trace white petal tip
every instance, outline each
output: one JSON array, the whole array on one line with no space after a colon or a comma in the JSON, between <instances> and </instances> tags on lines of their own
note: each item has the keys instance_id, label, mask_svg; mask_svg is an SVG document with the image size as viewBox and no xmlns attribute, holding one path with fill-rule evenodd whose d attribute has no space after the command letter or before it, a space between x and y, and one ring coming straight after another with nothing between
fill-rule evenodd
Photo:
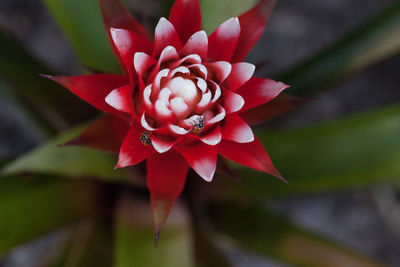
<instances>
[{"instance_id":1,"label":"white petal tip","mask_svg":"<svg viewBox=\"0 0 400 267\"><path fill-rule=\"evenodd\" d=\"M215 172L215 169L211 175L200 175L201 178L207 182L212 182Z\"/></svg>"}]
</instances>

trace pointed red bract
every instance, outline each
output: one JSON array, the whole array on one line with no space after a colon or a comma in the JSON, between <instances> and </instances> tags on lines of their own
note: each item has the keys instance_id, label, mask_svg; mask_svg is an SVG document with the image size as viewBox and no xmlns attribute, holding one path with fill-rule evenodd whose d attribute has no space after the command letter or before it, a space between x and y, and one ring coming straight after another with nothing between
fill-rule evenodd
<instances>
[{"instance_id":1,"label":"pointed red bract","mask_svg":"<svg viewBox=\"0 0 400 267\"><path fill-rule=\"evenodd\" d=\"M238 18L231 18L219 26L209 37L209 41L208 58L212 61L226 61L230 62L235 52L238 42L240 34L241 29Z\"/></svg>"},{"instance_id":2,"label":"pointed red bract","mask_svg":"<svg viewBox=\"0 0 400 267\"><path fill-rule=\"evenodd\" d=\"M195 144L184 146L178 146L177 149L183 156L196 173L206 181L210 182L214 175L216 169L217 159L217 148L214 146L210 146L200 142L193 143Z\"/></svg>"},{"instance_id":3,"label":"pointed red bract","mask_svg":"<svg viewBox=\"0 0 400 267\"><path fill-rule=\"evenodd\" d=\"M170 151L164 154L155 154L148 159L147 164L147 183L151 196L151 207L153 218L153 223L155 228L156 236L158 236L169 214L173 204L182 192L185 184L188 171L188 165L183 157L177 151Z\"/></svg>"},{"instance_id":4,"label":"pointed red bract","mask_svg":"<svg viewBox=\"0 0 400 267\"><path fill-rule=\"evenodd\" d=\"M116 49L120 56L124 64L126 73L131 77L131 81L134 81L134 75L133 60L135 53L139 52L143 52L148 54L152 54L153 46L152 42L146 39L134 32L127 30L123 29L111 28L110 31L112 40Z\"/></svg>"},{"instance_id":5,"label":"pointed red bract","mask_svg":"<svg viewBox=\"0 0 400 267\"><path fill-rule=\"evenodd\" d=\"M118 152L127 132L129 129L129 125L127 121L119 117L111 115L104 115L98 119L90 125L77 137L70 141L66 143L62 144L62 146L85 146L90 147L96 149Z\"/></svg>"},{"instance_id":6,"label":"pointed red bract","mask_svg":"<svg viewBox=\"0 0 400 267\"><path fill-rule=\"evenodd\" d=\"M155 153L155 151L153 147L149 145L143 144L141 141L141 136L145 131L136 121L131 127L124 140L120 149L118 162L115 168L121 168L130 166L135 165L145 160Z\"/></svg>"},{"instance_id":7,"label":"pointed red bract","mask_svg":"<svg viewBox=\"0 0 400 267\"><path fill-rule=\"evenodd\" d=\"M245 84L246 82L250 80L253 75L255 70L255 66L254 65L249 63L241 62L242 63L238 63L232 64L232 69L230 74L226 80L224 82L224 86L232 91L235 91Z\"/></svg>"},{"instance_id":8,"label":"pointed red bract","mask_svg":"<svg viewBox=\"0 0 400 267\"><path fill-rule=\"evenodd\" d=\"M171 10L170 14L169 19L174 26L180 37L182 43L186 43L189 38L193 34L201 30L202 29L201 24L201 13L199 0L176 0Z\"/></svg>"},{"instance_id":9,"label":"pointed red bract","mask_svg":"<svg viewBox=\"0 0 400 267\"><path fill-rule=\"evenodd\" d=\"M232 70L232 67L230 63L225 61L217 61L215 62L214 62L206 64L206 66L209 70L209 76L219 84L223 82L230 74Z\"/></svg>"},{"instance_id":10,"label":"pointed red bract","mask_svg":"<svg viewBox=\"0 0 400 267\"><path fill-rule=\"evenodd\" d=\"M151 39L143 26L135 19L133 17L125 7L121 4L120 0L99 0L101 10L106 31L108 34L110 28L115 28L124 29L132 31L146 39L151 40Z\"/></svg>"},{"instance_id":11,"label":"pointed red bract","mask_svg":"<svg viewBox=\"0 0 400 267\"><path fill-rule=\"evenodd\" d=\"M121 113L106 103L105 100L106 96L114 89L125 85L129 82L127 77L118 75L106 74L94 74L96 75L76 76L44 76L55 81L67 88L76 95L96 108L102 111L115 114L119 114Z\"/></svg>"},{"instance_id":12,"label":"pointed red bract","mask_svg":"<svg viewBox=\"0 0 400 267\"><path fill-rule=\"evenodd\" d=\"M238 143L249 143L254 141L254 135L251 129L247 123L237 115L231 115L226 118L221 130L223 139L231 141Z\"/></svg>"},{"instance_id":13,"label":"pointed red bract","mask_svg":"<svg viewBox=\"0 0 400 267\"><path fill-rule=\"evenodd\" d=\"M239 17L239 21L241 26L241 31L240 36L237 47L232 59L234 63L243 61L245 59L249 52L258 41L261 37L265 29L268 20L276 4L277 0L262 0L259 4Z\"/></svg>"},{"instance_id":14,"label":"pointed red bract","mask_svg":"<svg viewBox=\"0 0 400 267\"><path fill-rule=\"evenodd\" d=\"M132 94L133 94L133 90L132 85L129 84L116 89L115 89L109 94L107 96L105 100L109 105L118 110L133 115L134 112Z\"/></svg>"},{"instance_id":15,"label":"pointed red bract","mask_svg":"<svg viewBox=\"0 0 400 267\"><path fill-rule=\"evenodd\" d=\"M121 66L125 71L125 73L128 73L124 66L124 62L122 58L119 54L117 48L112 40L110 29L113 28L123 29L127 30L132 31L142 37L150 41L151 39L146 31L142 25L135 19L133 17L125 7L121 4L120 0L99 0L99 3L101 11L106 32L109 38L111 46L115 54L119 61Z\"/></svg>"},{"instance_id":16,"label":"pointed red bract","mask_svg":"<svg viewBox=\"0 0 400 267\"><path fill-rule=\"evenodd\" d=\"M240 111L243 107L245 103L243 97L229 90L223 90L223 101L224 107L227 113L232 113Z\"/></svg>"},{"instance_id":17,"label":"pointed red bract","mask_svg":"<svg viewBox=\"0 0 400 267\"><path fill-rule=\"evenodd\" d=\"M227 158L245 166L258 170L263 171L276 177L283 180L281 175L273 165L267 153L257 138L251 143L241 144L223 140L218 146L218 153Z\"/></svg>"},{"instance_id":18,"label":"pointed red bract","mask_svg":"<svg viewBox=\"0 0 400 267\"><path fill-rule=\"evenodd\" d=\"M155 150L159 153L164 153L171 149L175 142L175 140L171 140L171 139L160 136L156 134L153 134L152 137L152 144Z\"/></svg>"},{"instance_id":19,"label":"pointed red bract","mask_svg":"<svg viewBox=\"0 0 400 267\"><path fill-rule=\"evenodd\" d=\"M212 146L214 146L218 144L222 139L222 135L221 130L219 125L216 126L207 132L202 135L199 136L201 141L206 144Z\"/></svg>"},{"instance_id":20,"label":"pointed red bract","mask_svg":"<svg viewBox=\"0 0 400 267\"><path fill-rule=\"evenodd\" d=\"M158 58L164 49L168 46L174 47L177 51L178 50L182 47L182 44L178 35L174 27L169 21L164 18L161 18L158 23L155 30L155 44L153 56L156 58Z\"/></svg>"},{"instance_id":21,"label":"pointed red bract","mask_svg":"<svg viewBox=\"0 0 400 267\"><path fill-rule=\"evenodd\" d=\"M152 67L157 64L157 61L153 58L147 54L142 52L139 52L134 55L134 61L133 59L134 67L136 72L142 80L146 77L144 77L150 69Z\"/></svg>"},{"instance_id":22,"label":"pointed red bract","mask_svg":"<svg viewBox=\"0 0 400 267\"><path fill-rule=\"evenodd\" d=\"M268 102L273 99L277 96L284 90L288 88L289 86L282 83L274 81L270 79L254 77L251 79L236 92L241 95L244 99L245 103L243 109L244 110L250 109L259 106Z\"/></svg>"},{"instance_id":23,"label":"pointed red bract","mask_svg":"<svg viewBox=\"0 0 400 267\"><path fill-rule=\"evenodd\" d=\"M184 47L179 52L181 56L186 56L192 54L196 54L200 56L204 62L207 58L208 46L208 39L207 34L203 31L199 31L192 35L189 40L185 43Z\"/></svg>"}]
</instances>

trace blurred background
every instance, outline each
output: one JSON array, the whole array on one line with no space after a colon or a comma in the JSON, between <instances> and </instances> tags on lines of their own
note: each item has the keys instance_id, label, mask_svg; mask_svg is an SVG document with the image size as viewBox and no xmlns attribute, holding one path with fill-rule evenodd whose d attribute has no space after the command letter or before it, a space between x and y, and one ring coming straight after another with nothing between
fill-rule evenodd
<instances>
[{"instance_id":1,"label":"blurred background","mask_svg":"<svg viewBox=\"0 0 400 267\"><path fill-rule=\"evenodd\" d=\"M393 16L390 10L399 0L280 0L275 8L264 35L246 61L258 65L256 76L283 79L286 83L293 84L293 94L314 99L259 127L259 131L284 131L337 121L348 116L360 114L398 103L400 99L400 16L398 5L395 26L379 37L367 35L381 28L386 31L385 16ZM341 186L320 190L300 190L287 196L268 196L264 208L273 214L278 214L303 229L362 254L387 266L400 266L400 208L398 184L386 181L399 179L400 171L397 166L397 177L386 177L386 173L382 173L382 180L376 178L372 183L362 182L356 186ZM0 0L0 30L15 39L33 56L57 74L81 74L83 68L71 43L42 2L38 0ZM47 138L21 107L6 90L0 90L0 158L4 163L42 144ZM37 266L36 259L41 257L53 243L56 238L53 234L13 250L0 260L0 267ZM231 263L236 267L277 266L293 266L280 260L269 259L257 252L251 252L221 242L221 247ZM152 30L160 14L165 14L165 3L160 0L143 1L125 0L127 7ZM279 162L279 143L268 152L280 169L286 162ZM352 142L346 139L349 156L358 167L357 156L352 154ZM381 140L388 136L373 135L375 139L366 140L370 143L387 144ZM0 56L4 68L13 63L2 60L9 51L2 49ZM289 184L295 182L290 172L282 171ZM380 150L370 156L372 164L381 157ZM317 80L308 88L301 88L308 83L300 77ZM7 76L0 73L0 87L7 84ZM338 164L334 171L338 176L346 171ZM354 135L354 146L362 136ZM388 150L399 151L400 147L392 146ZM330 266L342 266L339 261ZM362 147L355 147L356 151L363 151ZM324 167L315 162L315 168ZM378 47L386 46L383 53ZM322 58L323 64L318 63L318 57ZM329 159L329 146L325 152ZM314 71L308 69L311 63ZM367 147L365 153L372 153ZM296 148L289 153L296 154ZM247 177L243 177L245 187ZM400 158L396 157L398 167ZM216 16L215 20L224 20ZM311 155L310 161L316 160ZM296 91L298 87L305 90ZM400 130L397 135L400 141ZM338 143L341 137L338 133ZM365 177L369 182L371 177Z\"/></svg>"}]
</instances>

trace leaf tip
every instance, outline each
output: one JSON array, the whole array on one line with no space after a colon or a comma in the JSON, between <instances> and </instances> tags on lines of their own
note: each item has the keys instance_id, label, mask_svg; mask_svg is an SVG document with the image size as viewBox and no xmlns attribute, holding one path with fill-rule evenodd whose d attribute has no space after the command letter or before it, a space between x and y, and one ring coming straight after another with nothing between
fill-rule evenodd
<instances>
[{"instance_id":1,"label":"leaf tip","mask_svg":"<svg viewBox=\"0 0 400 267\"><path fill-rule=\"evenodd\" d=\"M51 75L39 73L38 75L44 78L50 79L53 80L53 76Z\"/></svg>"},{"instance_id":2,"label":"leaf tip","mask_svg":"<svg viewBox=\"0 0 400 267\"><path fill-rule=\"evenodd\" d=\"M159 232L155 232L154 241L154 249L157 249L160 235L160 232L158 231Z\"/></svg>"},{"instance_id":3,"label":"leaf tip","mask_svg":"<svg viewBox=\"0 0 400 267\"><path fill-rule=\"evenodd\" d=\"M280 180L284 182L284 183L288 185L289 183L277 170L276 173L273 175L276 177Z\"/></svg>"}]
</instances>

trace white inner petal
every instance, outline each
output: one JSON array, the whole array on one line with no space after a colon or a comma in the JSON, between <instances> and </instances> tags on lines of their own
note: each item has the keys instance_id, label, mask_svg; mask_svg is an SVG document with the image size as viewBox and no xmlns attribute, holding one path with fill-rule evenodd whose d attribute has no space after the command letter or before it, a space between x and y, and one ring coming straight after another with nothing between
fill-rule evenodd
<instances>
[{"instance_id":1,"label":"white inner petal","mask_svg":"<svg viewBox=\"0 0 400 267\"><path fill-rule=\"evenodd\" d=\"M212 95L211 97L211 93L212 92L208 91L204 94L203 95L201 101L199 102L197 106L200 108L203 108L207 106L210 102Z\"/></svg>"},{"instance_id":2,"label":"white inner petal","mask_svg":"<svg viewBox=\"0 0 400 267\"><path fill-rule=\"evenodd\" d=\"M205 80L200 78L197 78L197 85L199 88L203 93L205 92L207 88L207 84Z\"/></svg>"},{"instance_id":3,"label":"white inner petal","mask_svg":"<svg viewBox=\"0 0 400 267\"><path fill-rule=\"evenodd\" d=\"M158 98L167 104L169 103L169 98L171 94L171 92L169 88L166 87L164 88L160 91L159 96Z\"/></svg>"},{"instance_id":4,"label":"white inner petal","mask_svg":"<svg viewBox=\"0 0 400 267\"><path fill-rule=\"evenodd\" d=\"M168 108L165 102L161 100L157 100L155 106L156 112L157 112L159 116L164 117L171 116L172 114L172 113Z\"/></svg>"},{"instance_id":5,"label":"white inner petal","mask_svg":"<svg viewBox=\"0 0 400 267\"><path fill-rule=\"evenodd\" d=\"M169 127L174 133L181 135L187 134L189 131L183 128L176 125L170 124Z\"/></svg>"},{"instance_id":6,"label":"white inner petal","mask_svg":"<svg viewBox=\"0 0 400 267\"><path fill-rule=\"evenodd\" d=\"M190 112L190 109L181 97L176 97L172 99L170 103L171 105L171 109L178 118L183 118L187 116Z\"/></svg>"},{"instance_id":7,"label":"white inner petal","mask_svg":"<svg viewBox=\"0 0 400 267\"><path fill-rule=\"evenodd\" d=\"M181 78L183 77L176 77L169 81L167 85L165 86L169 87L173 95L181 97L188 105L191 105L196 101L198 94L197 88L195 84L194 84L192 80Z\"/></svg>"},{"instance_id":8,"label":"white inner petal","mask_svg":"<svg viewBox=\"0 0 400 267\"><path fill-rule=\"evenodd\" d=\"M153 105L152 104L150 98L152 91L152 85L148 85L150 86L147 86L144 90L143 96L145 103L149 106Z\"/></svg>"}]
</instances>

